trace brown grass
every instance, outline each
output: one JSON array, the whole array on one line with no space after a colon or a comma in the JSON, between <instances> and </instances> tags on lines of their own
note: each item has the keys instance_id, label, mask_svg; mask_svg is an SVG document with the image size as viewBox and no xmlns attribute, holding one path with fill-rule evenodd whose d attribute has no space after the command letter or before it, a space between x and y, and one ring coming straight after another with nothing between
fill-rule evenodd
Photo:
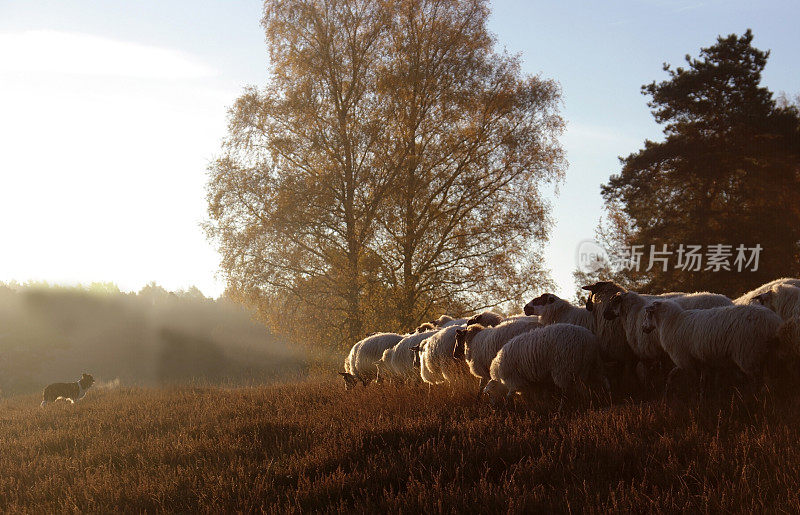
<instances>
[{"instance_id":1,"label":"brown grass","mask_svg":"<svg viewBox=\"0 0 800 515\"><path fill-rule=\"evenodd\" d=\"M75 406L59 403L40 410L37 396L20 396L0 401L0 509L7 511L51 512L174 511L479 512L650 510L735 511L800 510L800 406L794 400L766 401L759 406L722 402L700 407L691 403L625 403L606 408L568 410L560 415L521 406L508 411L493 411L487 406L476 406L469 390L450 391L444 388L374 386L347 393L333 380L241 389L202 388L93 390Z\"/></svg>"}]
</instances>

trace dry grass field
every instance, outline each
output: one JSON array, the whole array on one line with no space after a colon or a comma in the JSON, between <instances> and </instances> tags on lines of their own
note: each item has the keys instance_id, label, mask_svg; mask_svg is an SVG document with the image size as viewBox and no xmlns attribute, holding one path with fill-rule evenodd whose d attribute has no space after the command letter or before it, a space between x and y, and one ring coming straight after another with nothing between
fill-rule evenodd
<instances>
[{"instance_id":1,"label":"dry grass field","mask_svg":"<svg viewBox=\"0 0 800 515\"><path fill-rule=\"evenodd\" d=\"M40 410L37 395L0 399L0 510L20 512L98 512L127 511L409 512L640 511L751 511L800 510L800 406L795 400L768 398L749 404L716 399L704 405L688 402L618 403L609 408L569 409L556 416L540 405L494 411L486 405L475 405L470 389L376 386L345 393L340 382L324 380L250 388L97 389L73 406L61 402Z\"/></svg>"}]
</instances>

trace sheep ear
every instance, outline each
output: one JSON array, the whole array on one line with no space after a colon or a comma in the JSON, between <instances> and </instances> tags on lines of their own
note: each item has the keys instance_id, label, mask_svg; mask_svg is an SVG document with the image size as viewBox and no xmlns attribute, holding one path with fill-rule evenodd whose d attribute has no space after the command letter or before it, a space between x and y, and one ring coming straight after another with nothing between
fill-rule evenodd
<instances>
[{"instance_id":1,"label":"sheep ear","mask_svg":"<svg viewBox=\"0 0 800 515\"><path fill-rule=\"evenodd\" d=\"M595 293L595 290L597 286L597 283L590 285L586 285L582 286L582 289L585 290L592 292L590 293Z\"/></svg>"}]
</instances>

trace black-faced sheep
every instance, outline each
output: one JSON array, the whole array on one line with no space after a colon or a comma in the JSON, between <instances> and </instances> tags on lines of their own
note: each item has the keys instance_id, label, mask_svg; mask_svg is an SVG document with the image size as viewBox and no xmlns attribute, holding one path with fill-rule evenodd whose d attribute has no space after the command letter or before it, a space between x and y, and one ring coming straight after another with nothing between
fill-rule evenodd
<instances>
[{"instance_id":1,"label":"black-faced sheep","mask_svg":"<svg viewBox=\"0 0 800 515\"><path fill-rule=\"evenodd\" d=\"M622 324L618 319L612 320L605 319L603 314L612 297L617 293L627 291L624 287L610 281L603 281L582 287L590 293L586 303L586 309L592 314L594 321L594 331L598 338L600 344L601 352L605 359L618 362L624 366L622 372L624 376L630 376L633 372L633 368L636 358L627 341Z\"/></svg>"},{"instance_id":2,"label":"black-faced sheep","mask_svg":"<svg viewBox=\"0 0 800 515\"><path fill-rule=\"evenodd\" d=\"M732 301L724 295L702 292L686 294L671 293L657 296L647 295L642 295L632 292L619 292L612 297L603 312L604 319L613 320L619 317L622 323L627 341L636 357L640 362L636 370L640 383L655 386L653 379L653 368L669 370L672 364L668 356L661 346L657 332L652 331L646 334L642 329L645 317L644 308L655 299L670 298L677 303L684 309L706 309L732 305Z\"/></svg>"},{"instance_id":3,"label":"black-faced sheep","mask_svg":"<svg viewBox=\"0 0 800 515\"><path fill-rule=\"evenodd\" d=\"M365 386L377 378L377 371L375 362L381 358L385 350L397 344L404 337L395 333L378 333L367 337L353 345L344 363L345 372L338 372L343 377L346 389L349 390L353 388L360 382Z\"/></svg>"},{"instance_id":4,"label":"black-faced sheep","mask_svg":"<svg viewBox=\"0 0 800 515\"><path fill-rule=\"evenodd\" d=\"M453 354L453 358L465 360L469 366L471 373L480 380L478 395L480 396L490 377L490 364L502 346L517 335L542 327L537 317L518 317L493 327L487 328L478 324L473 324L456 332L456 345Z\"/></svg>"},{"instance_id":5,"label":"black-faced sheep","mask_svg":"<svg viewBox=\"0 0 800 515\"><path fill-rule=\"evenodd\" d=\"M509 400L516 392L527 396L542 385L555 385L561 393L560 410L566 397L575 392L581 382L584 386L595 382L608 387L601 358L598 339L592 332L581 326L558 323L524 333L514 338L502 347L492 362L490 369L491 378L484 391L489 395L491 402L496 403L503 394Z\"/></svg>"}]
</instances>

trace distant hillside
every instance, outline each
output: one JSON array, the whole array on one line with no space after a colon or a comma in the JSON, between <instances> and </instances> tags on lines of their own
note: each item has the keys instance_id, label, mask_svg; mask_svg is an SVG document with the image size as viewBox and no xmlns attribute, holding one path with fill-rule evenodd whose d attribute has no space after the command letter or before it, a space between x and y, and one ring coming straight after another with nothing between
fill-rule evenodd
<instances>
[{"instance_id":1,"label":"distant hillside","mask_svg":"<svg viewBox=\"0 0 800 515\"><path fill-rule=\"evenodd\" d=\"M75 380L85 371L93 374L99 383L152 386L169 383L251 384L305 376L308 361L303 350L288 347L251 318L243 308L229 301L206 299L195 289L188 292L170 293L157 286L148 286L137 294L124 294L113 288L66 288L43 286L0 286L0 394L7 395L37 391L50 382Z\"/></svg>"}]
</instances>

